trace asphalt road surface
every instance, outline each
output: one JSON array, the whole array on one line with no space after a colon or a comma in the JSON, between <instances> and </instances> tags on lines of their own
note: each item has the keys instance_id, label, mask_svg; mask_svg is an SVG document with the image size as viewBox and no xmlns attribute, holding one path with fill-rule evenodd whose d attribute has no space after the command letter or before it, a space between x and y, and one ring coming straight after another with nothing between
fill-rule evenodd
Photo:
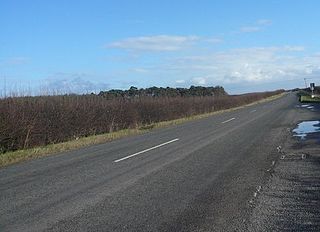
<instances>
[{"instance_id":1,"label":"asphalt road surface","mask_svg":"<svg viewBox=\"0 0 320 232\"><path fill-rule=\"evenodd\" d=\"M284 143L294 122L298 120L299 113L295 108L297 97L292 92L276 100L209 117L162 129L155 130L146 134L129 137L104 144L26 162L0 169L0 231L236 231L246 231L253 209L251 200L257 188L264 185L270 177L269 168L280 158L276 147Z\"/></svg>"}]
</instances>

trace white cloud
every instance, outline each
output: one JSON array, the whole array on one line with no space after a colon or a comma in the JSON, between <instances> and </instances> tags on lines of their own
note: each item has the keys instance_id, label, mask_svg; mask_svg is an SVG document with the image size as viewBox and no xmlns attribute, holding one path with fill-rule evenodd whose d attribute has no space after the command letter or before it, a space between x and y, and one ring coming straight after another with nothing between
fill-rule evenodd
<instances>
[{"instance_id":1,"label":"white cloud","mask_svg":"<svg viewBox=\"0 0 320 232\"><path fill-rule=\"evenodd\" d=\"M261 19L256 22L257 25L268 26L272 25L272 20L266 19Z\"/></svg>"},{"instance_id":2,"label":"white cloud","mask_svg":"<svg viewBox=\"0 0 320 232\"><path fill-rule=\"evenodd\" d=\"M164 51L175 51L183 49L191 45L191 44L196 41L200 39L196 36L182 36L162 35L158 35L154 36L133 37L114 42L107 45L107 47L112 48L118 48L127 50L132 51L159 51L157 52Z\"/></svg>"},{"instance_id":3,"label":"white cloud","mask_svg":"<svg viewBox=\"0 0 320 232\"><path fill-rule=\"evenodd\" d=\"M198 49L188 50L187 55L179 57L179 53L173 53L173 56L161 57L158 64L153 63L152 66L135 68L134 71L142 73L148 71L151 78L162 78L169 82L177 84L192 85L228 85L239 86L264 85L270 83L284 83L287 81L298 81L304 77L313 77L320 75L319 54L308 55L304 46L298 45L286 45L284 46L254 47L233 49L216 52L211 49L202 50ZM191 36L178 36L160 35L158 36L150 36L130 38L118 41L108 45L108 47L123 49L129 51L147 51L151 52L166 51L176 51L191 47L198 48L205 44L207 49L209 43L220 43L224 41L219 37ZM235 33L247 33L260 31L271 25L273 21L266 19L260 19L250 25L244 26Z\"/></svg>"},{"instance_id":4,"label":"white cloud","mask_svg":"<svg viewBox=\"0 0 320 232\"><path fill-rule=\"evenodd\" d=\"M142 68L133 68L132 71L139 73L147 73L150 71L148 69Z\"/></svg>"},{"instance_id":5,"label":"white cloud","mask_svg":"<svg viewBox=\"0 0 320 232\"><path fill-rule=\"evenodd\" d=\"M244 26L246 27L242 27L241 26L240 31L244 33L256 32L261 30L261 27L255 26Z\"/></svg>"},{"instance_id":6,"label":"white cloud","mask_svg":"<svg viewBox=\"0 0 320 232\"><path fill-rule=\"evenodd\" d=\"M268 19L261 19L259 20L258 20L251 25L244 26L240 28L239 32L242 33L247 33L256 32L260 31L264 29L268 26L272 25L272 21Z\"/></svg>"},{"instance_id":7,"label":"white cloud","mask_svg":"<svg viewBox=\"0 0 320 232\"><path fill-rule=\"evenodd\" d=\"M57 73L50 77L45 79L41 86L41 94L68 94L72 93L81 94L95 92L102 90L106 90L108 88L108 84L89 80L90 76L86 74L80 73Z\"/></svg>"},{"instance_id":8,"label":"white cloud","mask_svg":"<svg viewBox=\"0 0 320 232\"><path fill-rule=\"evenodd\" d=\"M280 81L293 80L299 80L304 77L314 77L320 74L319 65L319 57L313 55L307 56L300 53L292 53L292 51L299 52L305 49L300 46L284 46L280 47L258 47L238 49L232 49L227 51L211 53L210 55L203 55L187 56L174 59L162 67L157 68L167 70L177 76L183 77L186 83L202 85L231 84L243 85L244 84L260 84Z\"/></svg>"},{"instance_id":9,"label":"white cloud","mask_svg":"<svg viewBox=\"0 0 320 232\"><path fill-rule=\"evenodd\" d=\"M181 79L174 81L178 84L184 84L186 81L182 79Z\"/></svg>"},{"instance_id":10,"label":"white cloud","mask_svg":"<svg viewBox=\"0 0 320 232\"><path fill-rule=\"evenodd\" d=\"M196 78L192 78L192 83L193 83L197 85L206 85L207 83L207 78L205 77L194 77Z\"/></svg>"},{"instance_id":11,"label":"white cloud","mask_svg":"<svg viewBox=\"0 0 320 232\"><path fill-rule=\"evenodd\" d=\"M284 49L288 51L292 51L297 52L304 51L305 49L305 47L303 46L285 46Z\"/></svg>"}]
</instances>

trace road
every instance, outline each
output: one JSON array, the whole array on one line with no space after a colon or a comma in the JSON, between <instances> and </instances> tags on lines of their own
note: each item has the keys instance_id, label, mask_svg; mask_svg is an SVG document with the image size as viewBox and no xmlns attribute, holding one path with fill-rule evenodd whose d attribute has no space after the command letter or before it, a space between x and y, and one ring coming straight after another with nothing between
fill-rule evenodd
<instances>
[{"instance_id":1,"label":"road","mask_svg":"<svg viewBox=\"0 0 320 232\"><path fill-rule=\"evenodd\" d=\"M14 165L0 169L0 231L180 231L223 231L246 230L246 223L252 212L250 201L258 186L262 186L270 177L268 170L271 164L279 158L276 147L282 144L290 132L288 128L292 127L292 123L297 120L298 115L294 109L298 99L292 92L274 101L259 104L170 127L155 130L146 134L124 138L104 144L92 146L79 150L51 156Z\"/></svg>"}]
</instances>

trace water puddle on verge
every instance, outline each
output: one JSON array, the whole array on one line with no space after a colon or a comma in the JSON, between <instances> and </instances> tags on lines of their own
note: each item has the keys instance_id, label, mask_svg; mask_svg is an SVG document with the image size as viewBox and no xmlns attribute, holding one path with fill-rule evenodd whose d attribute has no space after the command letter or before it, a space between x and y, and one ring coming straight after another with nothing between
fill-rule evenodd
<instances>
[{"instance_id":1,"label":"water puddle on verge","mask_svg":"<svg viewBox=\"0 0 320 232\"><path fill-rule=\"evenodd\" d=\"M295 129L294 128L293 133L296 133L292 136L299 137L300 137L300 139L304 140L308 134L313 133L320 132L320 121L304 121L300 123L299 123Z\"/></svg>"}]
</instances>

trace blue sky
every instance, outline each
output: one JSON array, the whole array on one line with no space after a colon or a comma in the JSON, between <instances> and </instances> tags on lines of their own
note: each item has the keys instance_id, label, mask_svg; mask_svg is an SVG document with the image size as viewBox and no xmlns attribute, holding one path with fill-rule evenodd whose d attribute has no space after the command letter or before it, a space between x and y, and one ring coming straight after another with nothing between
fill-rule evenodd
<instances>
[{"instance_id":1,"label":"blue sky","mask_svg":"<svg viewBox=\"0 0 320 232\"><path fill-rule=\"evenodd\" d=\"M0 93L14 91L31 91L35 93L58 92L88 92L114 88L128 88L132 85L140 88L153 86L188 87L192 85L223 85L229 93L237 93L299 87L304 87L303 78L309 78L308 81L317 83L320 72L319 26L320 18L320 1L316 0L301 1L297 0L266 0L262 1L246 0L222 0L218 1L202 0L168 0L154 1L150 0L128 1L71 1L0 0Z\"/></svg>"}]
</instances>

